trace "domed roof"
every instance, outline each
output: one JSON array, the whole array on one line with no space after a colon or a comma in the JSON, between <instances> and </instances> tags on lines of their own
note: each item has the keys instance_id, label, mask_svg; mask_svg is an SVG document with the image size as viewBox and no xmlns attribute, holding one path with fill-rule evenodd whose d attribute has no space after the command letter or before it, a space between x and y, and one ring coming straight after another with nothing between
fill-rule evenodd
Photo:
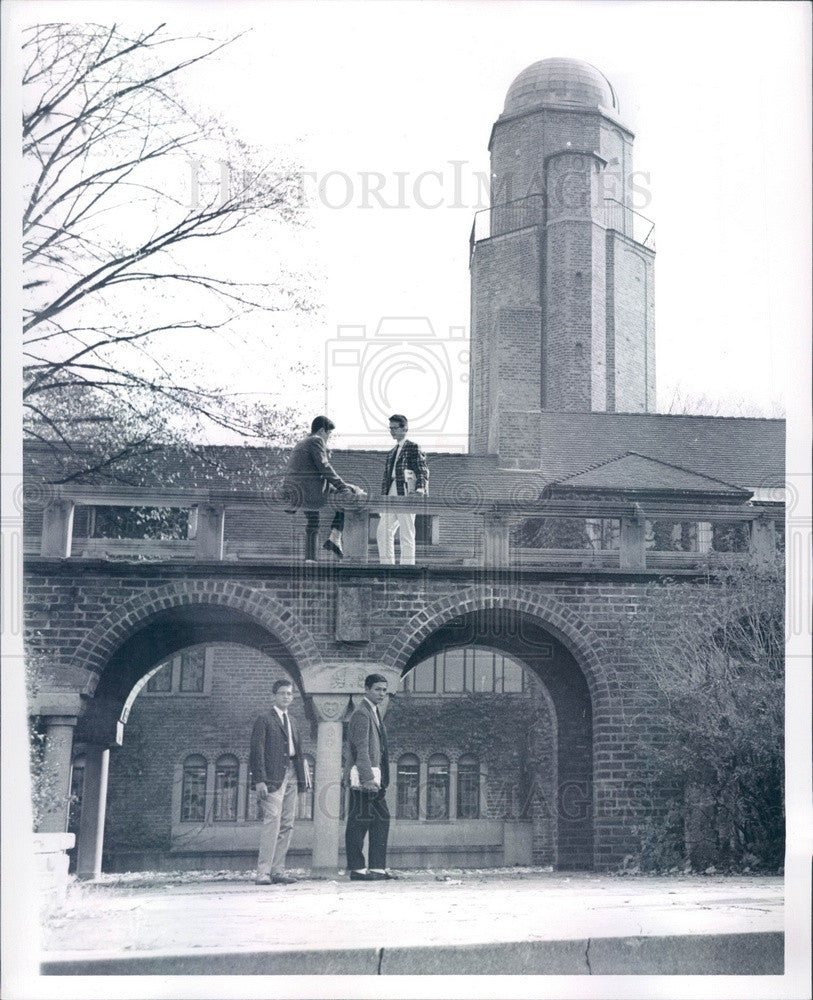
<instances>
[{"instance_id":1,"label":"domed roof","mask_svg":"<svg viewBox=\"0 0 813 1000\"><path fill-rule=\"evenodd\" d=\"M504 114L517 114L544 105L571 105L575 107L604 108L618 113L619 109L615 92L606 77L592 65L579 60L564 58L550 58L535 63L523 70L512 83L507 93L504 110Z\"/></svg>"}]
</instances>

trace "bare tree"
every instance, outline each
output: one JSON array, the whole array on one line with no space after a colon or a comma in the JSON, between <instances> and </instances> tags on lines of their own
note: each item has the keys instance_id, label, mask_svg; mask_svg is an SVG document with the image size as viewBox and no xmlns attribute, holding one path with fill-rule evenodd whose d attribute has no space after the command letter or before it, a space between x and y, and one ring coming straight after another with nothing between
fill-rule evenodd
<instances>
[{"instance_id":1,"label":"bare tree","mask_svg":"<svg viewBox=\"0 0 813 1000\"><path fill-rule=\"evenodd\" d=\"M163 25L131 35L116 25L45 24L30 29L23 45L24 263L24 405L26 438L46 444L59 457L62 481L92 474L115 479L123 468L168 445L182 446L214 427L242 438L283 440L292 415L267 405L247 407L220 389L204 388L198 375L167 361L167 345L181 337L198 336L201 342L228 337L253 312L310 309L309 291L280 268L269 278L252 282L233 272L250 247L266 246L275 227L300 225L304 217L297 172L292 165L263 165L257 151L190 106L177 81L232 42L172 37Z\"/></svg>"}]
</instances>

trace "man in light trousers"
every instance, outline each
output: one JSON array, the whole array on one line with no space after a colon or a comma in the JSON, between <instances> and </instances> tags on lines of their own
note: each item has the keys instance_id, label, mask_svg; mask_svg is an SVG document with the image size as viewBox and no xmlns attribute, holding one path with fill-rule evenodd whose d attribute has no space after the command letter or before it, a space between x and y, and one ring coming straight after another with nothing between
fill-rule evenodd
<instances>
[{"instance_id":1,"label":"man in light trousers","mask_svg":"<svg viewBox=\"0 0 813 1000\"><path fill-rule=\"evenodd\" d=\"M389 420L389 432L397 444L387 455L381 493L387 496L425 495L428 490L429 471L424 453L416 443L407 439L408 421L403 414L393 414ZM415 565L415 514L411 512L383 511L380 516L377 532L379 559L381 564L394 564L394 543L396 531L400 533L400 561L402 565Z\"/></svg>"},{"instance_id":2,"label":"man in light trousers","mask_svg":"<svg viewBox=\"0 0 813 1000\"><path fill-rule=\"evenodd\" d=\"M262 821L259 849L256 885L286 884L297 882L295 878L285 873L285 861L292 834L298 792L306 790L310 784L307 766L301 751L298 730L287 712L294 698L293 684L289 679L275 681L273 688L273 703L271 711L256 720L251 733L250 764L252 786L256 788L258 808Z\"/></svg>"}]
</instances>

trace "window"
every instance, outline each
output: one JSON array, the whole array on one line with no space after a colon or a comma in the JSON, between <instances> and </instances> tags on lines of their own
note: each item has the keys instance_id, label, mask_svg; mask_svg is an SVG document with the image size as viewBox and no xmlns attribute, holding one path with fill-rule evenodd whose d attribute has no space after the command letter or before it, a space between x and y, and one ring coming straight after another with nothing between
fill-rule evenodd
<instances>
[{"instance_id":1,"label":"window","mask_svg":"<svg viewBox=\"0 0 813 1000\"><path fill-rule=\"evenodd\" d=\"M444 692L462 692L465 688L465 649L448 649L444 655Z\"/></svg>"},{"instance_id":2,"label":"window","mask_svg":"<svg viewBox=\"0 0 813 1000\"><path fill-rule=\"evenodd\" d=\"M507 657L501 656L497 657L498 664L497 668L498 678L501 673L502 685L502 691L506 693L515 693L523 691L523 668L518 662Z\"/></svg>"},{"instance_id":3,"label":"window","mask_svg":"<svg viewBox=\"0 0 813 1000\"><path fill-rule=\"evenodd\" d=\"M180 692L204 692L205 664L205 650L202 646L194 649L184 651L181 655Z\"/></svg>"},{"instance_id":4,"label":"window","mask_svg":"<svg viewBox=\"0 0 813 1000\"><path fill-rule=\"evenodd\" d=\"M427 800L426 819L431 820L444 820L449 818L449 759L440 754L431 756L428 762Z\"/></svg>"},{"instance_id":5,"label":"window","mask_svg":"<svg viewBox=\"0 0 813 1000\"><path fill-rule=\"evenodd\" d=\"M172 662L168 661L157 668L156 672L151 676L146 686L146 691L150 693L167 693L171 692L172 686Z\"/></svg>"},{"instance_id":6,"label":"window","mask_svg":"<svg viewBox=\"0 0 813 1000\"><path fill-rule=\"evenodd\" d=\"M494 691L494 653L490 650L476 648L468 651L466 659L471 659L473 672L473 690L476 692L489 693Z\"/></svg>"},{"instance_id":7,"label":"window","mask_svg":"<svg viewBox=\"0 0 813 1000\"><path fill-rule=\"evenodd\" d=\"M307 765L306 770L310 770L311 782L311 788L298 796L297 800L296 819L301 820L313 820L314 799L315 787L315 762L313 757L309 754L305 754L304 759Z\"/></svg>"},{"instance_id":8,"label":"window","mask_svg":"<svg viewBox=\"0 0 813 1000\"><path fill-rule=\"evenodd\" d=\"M487 648L470 646L449 649L421 662L402 678L403 691L421 694L454 694L466 692L485 693L522 693L525 689L523 664L511 657ZM538 655L548 658L552 655L552 648L548 647L544 650L540 647Z\"/></svg>"},{"instance_id":9,"label":"window","mask_svg":"<svg viewBox=\"0 0 813 1000\"><path fill-rule=\"evenodd\" d=\"M206 770L206 761L201 755L191 755L184 760L183 771L181 805L181 822L203 822L205 818Z\"/></svg>"},{"instance_id":10,"label":"window","mask_svg":"<svg viewBox=\"0 0 813 1000\"><path fill-rule=\"evenodd\" d=\"M407 753L399 758L397 766L397 792L396 817L400 819L417 820L419 816L419 762L417 756Z\"/></svg>"},{"instance_id":11,"label":"window","mask_svg":"<svg viewBox=\"0 0 813 1000\"><path fill-rule=\"evenodd\" d=\"M480 770L478 761L472 756L462 756L458 762L457 781L457 818L479 818L480 794Z\"/></svg>"},{"instance_id":12,"label":"window","mask_svg":"<svg viewBox=\"0 0 813 1000\"><path fill-rule=\"evenodd\" d=\"M216 761L215 774L213 820L219 822L234 822L237 818L237 800L239 773L239 764L237 758L232 755L223 755Z\"/></svg>"},{"instance_id":13,"label":"window","mask_svg":"<svg viewBox=\"0 0 813 1000\"><path fill-rule=\"evenodd\" d=\"M435 682L435 657L418 664L413 671L413 683L412 690L417 693L430 693L436 691Z\"/></svg>"}]
</instances>

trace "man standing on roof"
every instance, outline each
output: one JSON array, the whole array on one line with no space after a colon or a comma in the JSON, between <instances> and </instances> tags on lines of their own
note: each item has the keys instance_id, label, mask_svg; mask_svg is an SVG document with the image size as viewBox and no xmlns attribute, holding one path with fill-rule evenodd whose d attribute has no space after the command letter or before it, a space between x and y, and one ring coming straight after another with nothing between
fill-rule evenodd
<instances>
[{"instance_id":1,"label":"man standing on roof","mask_svg":"<svg viewBox=\"0 0 813 1000\"><path fill-rule=\"evenodd\" d=\"M417 444L407 439L408 421L403 414L394 414L389 419L389 430L397 445L388 453L382 485L382 494L388 496L425 495L428 491L429 472L425 456ZM377 540L380 564L394 564L394 541L396 532L400 530L400 561L402 565L415 565L415 513L386 511L381 513L377 533Z\"/></svg>"},{"instance_id":2,"label":"man standing on roof","mask_svg":"<svg viewBox=\"0 0 813 1000\"><path fill-rule=\"evenodd\" d=\"M311 425L311 434L298 443L291 452L285 472L284 491L292 506L287 511L303 510L306 518L306 543L305 562L316 563L316 546L320 521L319 511L327 503L331 493L364 495L364 491L358 486L345 482L332 467L327 447L336 425L327 417L322 415L314 418ZM322 547L343 558L342 535L344 524L344 510L337 509L332 522L330 534Z\"/></svg>"}]
</instances>

